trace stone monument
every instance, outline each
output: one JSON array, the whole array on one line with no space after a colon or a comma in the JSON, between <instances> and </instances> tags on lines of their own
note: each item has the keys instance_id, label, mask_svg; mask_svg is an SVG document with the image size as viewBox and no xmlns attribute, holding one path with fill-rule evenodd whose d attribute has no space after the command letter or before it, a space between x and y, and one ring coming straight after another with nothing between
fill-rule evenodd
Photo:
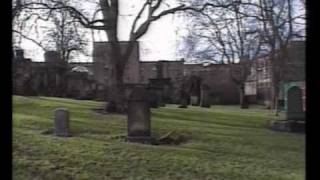
<instances>
[{"instance_id":1,"label":"stone monument","mask_svg":"<svg viewBox=\"0 0 320 180\"><path fill-rule=\"evenodd\" d=\"M128 102L128 109L127 120L128 118L127 127L127 133L128 131L127 141L132 142L148 143L152 143L153 142L153 138L151 136L151 130L150 109L148 101L148 95L146 89L143 87L134 87L129 97Z\"/></svg>"},{"instance_id":2,"label":"stone monument","mask_svg":"<svg viewBox=\"0 0 320 180\"><path fill-rule=\"evenodd\" d=\"M209 90L210 90L208 85L206 84L202 84L201 87L201 100L200 105L201 107L205 107L209 108L210 106L210 104L209 99L210 101Z\"/></svg>"},{"instance_id":3,"label":"stone monument","mask_svg":"<svg viewBox=\"0 0 320 180\"><path fill-rule=\"evenodd\" d=\"M159 88L157 87L150 86L147 88L148 94L148 98L149 104L151 108L158 108L160 104L161 99L160 98L161 93Z\"/></svg>"},{"instance_id":4,"label":"stone monument","mask_svg":"<svg viewBox=\"0 0 320 180\"><path fill-rule=\"evenodd\" d=\"M188 106L188 94L183 88L181 89L180 90L180 106L177 107L181 108L187 108Z\"/></svg>"},{"instance_id":5,"label":"stone monument","mask_svg":"<svg viewBox=\"0 0 320 180\"><path fill-rule=\"evenodd\" d=\"M191 104L191 105L196 106L200 105L199 104L198 101L198 96L192 96L192 94L190 98Z\"/></svg>"},{"instance_id":6,"label":"stone monument","mask_svg":"<svg viewBox=\"0 0 320 180\"><path fill-rule=\"evenodd\" d=\"M271 125L271 128L278 131L294 132L298 132L302 133L305 132L305 114L303 109L302 90L297 86L292 86L287 90L286 95L286 99L285 103L286 109L286 116L285 120L281 120L273 121Z\"/></svg>"},{"instance_id":7,"label":"stone monument","mask_svg":"<svg viewBox=\"0 0 320 180\"><path fill-rule=\"evenodd\" d=\"M300 88L296 86L295 86L288 89L287 94L287 104L286 119L289 120L294 120L296 121L301 120L305 120L305 116L303 111L302 92Z\"/></svg>"},{"instance_id":8,"label":"stone monument","mask_svg":"<svg viewBox=\"0 0 320 180\"><path fill-rule=\"evenodd\" d=\"M67 109L63 108L59 108L54 111L54 134L57 136L66 137L70 136L69 127L69 113Z\"/></svg>"}]
</instances>

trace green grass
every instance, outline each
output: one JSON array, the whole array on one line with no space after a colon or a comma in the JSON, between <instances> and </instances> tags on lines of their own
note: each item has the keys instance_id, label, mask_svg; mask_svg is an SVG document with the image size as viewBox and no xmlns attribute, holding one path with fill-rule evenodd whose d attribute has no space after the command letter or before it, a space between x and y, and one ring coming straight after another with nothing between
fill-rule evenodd
<instances>
[{"instance_id":1,"label":"green grass","mask_svg":"<svg viewBox=\"0 0 320 180\"><path fill-rule=\"evenodd\" d=\"M273 118L268 110L258 107L254 107L247 110L242 110L235 106L213 106L209 109L196 107L191 107L182 110L175 105L168 105L164 108L152 109L152 132L154 136L158 137L170 131L186 136L190 139L185 143L176 146L168 145L154 146L124 142L122 137L126 135L126 116L118 115L98 115L90 109L102 107L102 102L72 100L68 99L43 97L31 97L13 96L13 179L33 180L40 179L48 180L81 179L95 180L106 179L161 179L165 180L186 179L249 180L253 179L260 180L304 180L305 168L304 147L305 139L304 135L270 131L267 127L268 121ZM42 133L53 127L53 110L58 107L64 107L69 109L71 118L71 131L74 136L67 138L60 138Z\"/></svg>"}]
</instances>

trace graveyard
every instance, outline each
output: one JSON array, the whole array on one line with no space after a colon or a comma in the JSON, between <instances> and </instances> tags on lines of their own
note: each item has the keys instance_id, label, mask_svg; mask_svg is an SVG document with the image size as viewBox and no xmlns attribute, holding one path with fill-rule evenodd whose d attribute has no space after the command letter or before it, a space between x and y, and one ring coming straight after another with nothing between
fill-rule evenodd
<instances>
[{"instance_id":1,"label":"graveyard","mask_svg":"<svg viewBox=\"0 0 320 180\"><path fill-rule=\"evenodd\" d=\"M194 0L136 0L131 1L117 0L12 0L12 48L11 55L12 109L12 173L13 179L42 180L98 180L102 179L163 180L296 180L306 179L305 160L306 86L305 68L306 56L306 14L305 1L292 0L284 1L269 0L249 1L223 0L219 1L211 0L198 1Z\"/></svg>"},{"instance_id":2,"label":"graveyard","mask_svg":"<svg viewBox=\"0 0 320 180\"><path fill-rule=\"evenodd\" d=\"M277 117L263 106L251 105L249 109L242 109L234 105L212 105L208 108L190 105L186 108L178 108L177 104L168 104L164 107L150 109L151 136L157 139L166 138L172 140L162 144L145 144L126 141L127 133L127 116L119 114L103 114L95 111L103 106L103 102L39 96L13 96L13 179L134 179L242 179L246 180L255 179L264 180L275 179L292 180L305 178L305 147L305 134L272 131L269 127L270 120L283 117L285 113ZM68 110L70 134L64 137L54 135L54 115L56 108L63 108Z\"/></svg>"}]
</instances>

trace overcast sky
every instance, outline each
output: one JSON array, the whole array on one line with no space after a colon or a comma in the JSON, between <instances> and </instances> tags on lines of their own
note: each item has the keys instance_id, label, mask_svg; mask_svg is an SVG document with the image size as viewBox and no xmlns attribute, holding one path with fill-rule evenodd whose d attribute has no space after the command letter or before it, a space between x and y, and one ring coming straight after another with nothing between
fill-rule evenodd
<instances>
[{"instance_id":1,"label":"overcast sky","mask_svg":"<svg viewBox=\"0 0 320 180\"><path fill-rule=\"evenodd\" d=\"M151 25L148 31L144 36L139 39L141 48L140 53L140 59L143 61L168 60L178 60L182 57L178 57L176 53L177 51L179 40L181 39L179 34L184 34L183 28L185 24L184 24L181 16L177 15L168 15L163 17ZM143 1L129 0L122 0L120 6L119 29L119 40L127 40L133 19L143 4L137 6L137 2L141 2ZM21 45L24 50L25 48L25 56L32 59L34 61L43 61L43 51L38 46L27 40L24 40ZM95 35L95 39L101 41L105 40L105 33L103 32L97 33ZM79 61L92 61L91 57L82 56L76 59ZM89 53L91 56L92 48L92 41L89 45ZM91 39L91 33L89 33L89 39ZM161 8L168 8L166 5ZM90 9L89 4L86 6ZM172 0L169 2L173 2ZM172 4L173 6L176 4Z\"/></svg>"},{"instance_id":2,"label":"overcast sky","mask_svg":"<svg viewBox=\"0 0 320 180\"><path fill-rule=\"evenodd\" d=\"M145 61L168 60L179 60L184 56L178 54L178 50L181 42L182 42L182 36L187 34L186 27L192 23L187 21L189 20L182 17L180 13L173 15L168 15L152 23L147 33L139 39L140 43L140 60ZM141 8L144 1L138 0L120 0L119 33L119 39L124 41L128 39L130 28L133 20ZM21 45L24 50L25 48L25 56L32 59L34 61L43 61L43 56L44 52L38 46L27 40L24 40ZM97 2L97 0L73 0L77 5L81 4L81 8L88 12L93 12L93 7L91 2ZM77 61L89 62L93 60L91 56L92 50L92 42L90 42L88 48L88 52L90 56L81 56L75 60ZM99 41L106 41L105 32L98 33L95 33L95 39ZM177 7L176 0L168 0L164 2L169 2L171 7ZM301 4L295 4L295 10L300 11ZM168 5L163 5L160 9L168 9ZM88 30L88 39L91 39L91 32ZM300 1L295 1L296 3L300 3ZM47 26L46 24L42 24L43 26Z\"/></svg>"}]
</instances>

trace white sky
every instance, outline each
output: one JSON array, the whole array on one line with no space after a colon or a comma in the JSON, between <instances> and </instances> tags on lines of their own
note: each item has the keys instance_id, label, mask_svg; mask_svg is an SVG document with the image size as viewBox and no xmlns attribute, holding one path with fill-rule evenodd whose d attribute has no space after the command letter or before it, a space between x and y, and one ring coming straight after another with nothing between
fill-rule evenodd
<instances>
[{"instance_id":1,"label":"white sky","mask_svg":"<svg viewBox=\"0 0 320 180\"><path fill-rule=\"evenodd\" d=\"M182 21L183 23L182 17L175 15L168 15L163 17L150 25L148 32L144 36L139 39L140 43L140 60L144 61L167 60L178 60L182 57L177 56L178 41L181 39L177 33L179 33L179 29L183 28ZM133 19L139 10L141 8L142 4L138 6L134 6L138 2L135 0L122 0L120 6L119 29L119 39L124 40L128 39L128 36ZM27 40L23 40L21 45L24 50L25 48L25 56L32 59L34 61L43 61L43 51L38 46L31 42ZM95 33L96 40L104 40L105 35L104 31L100 33ZM84 61L82 62L92 61L92 57L81 56L76 61ZM92 48L92 43L89 43L89 53L91 56ZM91 33L92 32L88 31L89 39L91 39ZM164 9L169 7L163 6ZM172 3L172 8L174 5Z\"/></svg>"},{"instance_id":2,"label":"white sky","mask_svg":"<svg viewBox=\"0 0 320 180\"><path fill-rule=\"evenodd\" d=\"M168 15L152 23L148 31L144 36L139 39L140 43L140 60L145 61L168 60L179 60L182 58L178 52L179 47L179 43L182 42L182 36L187 34L186 28L190 22L188 22L188 19L183 18L177 14L173 15ZM136 15L140 9L144 1L140 0L120 0L119 34L120 35L119 40L127 40L132 22ZM43 56L44 52L36 45L28 40L24 40L21 45L24 50L25 48L25 56L32 59L34 61L43 61ZM89 12L93 8L89 1L94 2L98 0L84 0L81 2L81 0L74 0L75 3L79 4L81 3L81 8L82 8ZM92 61L91 53L92 51L92 42L88 45L89 56L80 56L76 61L88 62ZM101 41L105 40L105 31L100 33L95 33L95 39ZM178 4L175 4L176 0L168 0L164 2L170 2L171 7L174 7ZM92 32L88 31L88 36L91 40L91 33ZM165 5L161 7L164 9L168 9L168 6ZM300 6L295 6L297 11ZM48 26L45 23L44 26Z\"/></svg>"}]
</instances>

